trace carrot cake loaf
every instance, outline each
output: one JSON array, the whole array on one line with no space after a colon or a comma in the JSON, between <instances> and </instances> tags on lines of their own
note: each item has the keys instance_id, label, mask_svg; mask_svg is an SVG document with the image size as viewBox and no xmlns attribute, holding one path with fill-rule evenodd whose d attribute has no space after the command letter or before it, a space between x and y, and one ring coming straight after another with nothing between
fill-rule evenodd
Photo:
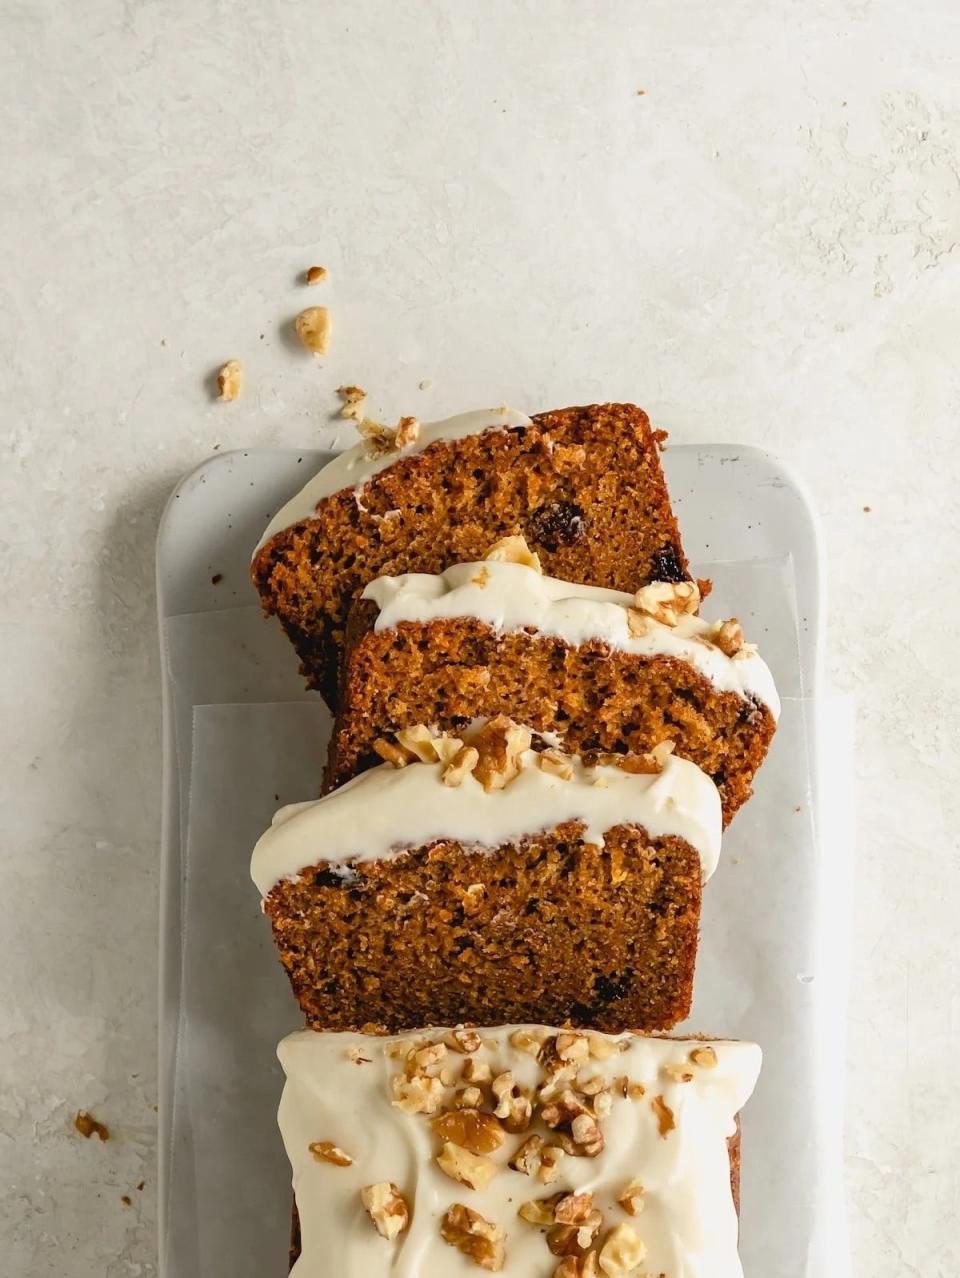
<instances>
[{"instance_id":1,"label":"carrot cake loaf","mask_svg":"<svg viewBox=\"0 0 960 1278\"><path fill-rule=\"evenodd\" d=\"M282 809L254 849L251 869L296 997L310 1024L320 1028L396 1031L437 1020L494 1021L541 1019L599 1028L668 1029L689 1014L703 881L715 869L720 850L721 810L717 787L694 765L660 747L654 756L627 755L587 762L552 749L532 750L532 733L501 716L461 737L435 737L421 725L403 735L411 747L322 798Z\"/></svg>"},{"instance_id":2,"label":"carrot cake loaf","mask_svg":"<svg viewBox=\"0 0 960 1278\"><path fill-rule=\"evenodd\" d=\"M279 1126L292 1169L300 1233L295 1248L294 1278L463 1278L485 1271L525 1278L743 1278L738 1253L740 1136L738 1115L754 1089L761 1064L761 1051L754 1043L579 1033L528 1024L488 1028L426 1029L404 1039L302 1030L282 1040L277 1053L287 1077L279 1109Z\"/></svg>"},{"instance_id":3,"label":"carrot cake loaf","mask_svg":"<svg viewBox=\"0 0 960 1278\"><path fill-rule=\"evenodd\" d=\"M711 777L721 793L725 823L751 794L751 783L773 737L780 706L771 673L734 618L710 623L696 614L700 596L696 582L651 582L632 595L544 576L538 558L521 538L508 538L495 545L482 562L455 565L436 575L417 573L379 578L368 585L352 610L344 655L337 723L328 760L326 790L381 761L384 745L413 724L427 723L437 731L455 731L475 718L507 713L561 743L569 753L648 752L666 740Z\"/></svg>"},{"instance_id":4,"label":"carrot cake loaf","mask_svg":"<svg viewBox=\"0 0 960 1278\"><path fill-rule=\"evenodd\" d=\"M334 696L336 668L350 602L374 577L416 571L435 573L454 563L476 560L499 537L523 534L551 573L570 580L631 591L652 580L685 581L689 573L658 459L664 433L652 429L644 411L629 404L561 409L531 417L510 408L481 410L423 426L410 417L389 431L373 422L361 422L362 441L330 462L270 522L253 556L252 575L266 612L277 615L300 656L303 674L330 699Z\"/></svg>"}]
</instances>

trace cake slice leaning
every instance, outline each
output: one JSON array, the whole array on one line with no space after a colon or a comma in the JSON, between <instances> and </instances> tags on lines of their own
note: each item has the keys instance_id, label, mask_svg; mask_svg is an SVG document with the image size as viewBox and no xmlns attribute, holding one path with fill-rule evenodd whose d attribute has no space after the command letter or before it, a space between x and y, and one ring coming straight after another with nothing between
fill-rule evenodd
<instances>
[{"instance_id":1,"label":"cake slice leaning","mask_svg":"<svg viewBox=\"0 0 960 1278\"><path fill-rule=\"evenodd\" d=\"M632 756L593 766L555 751L534 752L529 731L500 718L476 729L469 739L436 738L431 746L436 761L377 766L321 799L282 809L254 849L251 868L295 995L310 1025L330 1029L400 1030L433 1020L478 1021L541 1019L599 1028L668 1029L687 1016L690 1005L703 883L719 857L721 822L720 798L711 780L690 762L659 752L659 758Z\"/></svg>"},{"instance_id":2,"label":"cake slice leaning","mask_svg":"<svg viewBox=\"0 0 960 1278\"><path fill-rule=\"evenodd\" d=\"M576 581L632 590L652 579L687 580L688 572L658 457L664 434L653 430L644 411L632 405L606 404L548 412L531 418L507 407L480 411L421 426L406 418L396 432L368 431L367 438L329 463L271 520L253 556L252 576L266 612L277 616L296 648L307 680L331 701L350 602L374 576L415 571L438 572L451 564L478 558L495 539L523 534L551 572Z\"/></svg>"},{"instance_id":3,"label":"cake slice leaning","mask_svg":"<svg viewBox=\"0 0 960 1278\"><path fill-rule=\"evenodd\" d=\"M278 1120L291 1166L299 1227L294 1253L296 1278L383 1278L396 1274L464 1275L485 1271L535 1278L608 1278L613 1275L685 1275L691 1278L743 1278L738 1253L740 1111L753 1091L762 1062L755 1043L571 1032L535 1023L470 1029L424 1028L408 1038L300 1031L283 1040L277 1052L286 1076Z\"/></svg>"},{"instance_id":4,"label":"cake slice leaning","mask_svg":"<svg viewBox=\"0 0 960 1278\"><path fill-rule=\"evenodd\" d=\"M434 575L417 573L371 581L352 610L343 662L338 714L323 788L330 789L378 762L386 751L417 745L408 731L415 725L429 724L435 732L455 732L474 719L509 714L573 753L647 753L666 741L710 776L720 791L725 824L752 792L752 781L774 735L780 704L770 671L734 618L710 622L695 614L700 596L695 582L649 584L633 594L580 585L542 575L539 559L519 537L495 545L482 562L459 564Z\"/></svg>"}]
</instances>

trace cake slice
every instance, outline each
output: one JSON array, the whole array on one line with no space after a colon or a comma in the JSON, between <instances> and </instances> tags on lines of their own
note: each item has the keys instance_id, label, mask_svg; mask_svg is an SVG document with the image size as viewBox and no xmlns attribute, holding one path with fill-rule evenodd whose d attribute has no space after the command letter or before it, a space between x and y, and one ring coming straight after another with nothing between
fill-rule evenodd
<instances>
[{"instance_id":1,"label":"cake slice","mask_svg":"<svg viewBox=\"0 0 960 1278\"><path fill-rule=\"evenodd\" d=\"M716 868L722 817L716 786L693 764L658 750L658 756L628 756L592 766L554 750L533 751L530 732L501 717L475 730L469 738L432 738L423 727L406 738L435 762L408 762L412 752L398 749L393 759L320 799L282 809L254 849L251 869L296 997L310 1024L321 1028L396 1031L437 1019L479 1021L538 1019L602 1028L668 1029L689 1013L703 881Z\"/></svg>"},{"instance_id":2,"label":"cake slice","mask_svg":"<svg viewBox=\"0 0 960 1278\"><path fill-rule=\"evenodd\" d=\"M252 576L266 612L277 615L296 648L307 680L331 701L349 604L373 577L414 571L439 572L450 564L478 559L494 540L522 533L550 572L570 580L632 590L651 580L687 580L687 566L663 478L658 452L665 434L653 430L644 411L631 405L601 405L548 412L532 418L507 407L474 412L424 426L406 417L395 433L367 424L367 438L329 463L270 522L253 557Z\"/></svg>"},{"instance_id":3,"label":"cake slice","mask_svg":"<svg viewBox=\"0 0 960 1278\"><path fill-rule=\"evenodd\" d=\"M380 761L383 744L414 724L429 724L437 731L456 731L473 719L507 713L561 744L568 753L647 753L666 740L711 777L721 793L725 824L752 792L751 783L773 737L780 706L772 675L734 618L711 623L694 614L700 598L696 582L648 584L633 595L542 576L538 559L518 537L496 545L482 562L452 566L439 575L417 574L380 578L369 584L352 610L344 655L337 722L328 758L325 789L330 789Z\"/></svg>"},{"instance_id":4,"label":"cake slice","mask_svg":"<svg viewBox=\"0 0 960 1278\"><path fill-rule=\"evenodd\" d=\"M652 1275L743 1278L738 1256L740 1139L738 1115L754 1089L761 1064L761 1051L754 1043L578 1033L527 1024L474 1029L425 1029L408 1038L300 1031L283 1040L277 1052L286 1076L278 1122L292 1169L299 1229L295 1278L385 1278L396 1273L445 1276L498 1271L530 1278L601 1278Z\"/></svg>"}]
</instances>

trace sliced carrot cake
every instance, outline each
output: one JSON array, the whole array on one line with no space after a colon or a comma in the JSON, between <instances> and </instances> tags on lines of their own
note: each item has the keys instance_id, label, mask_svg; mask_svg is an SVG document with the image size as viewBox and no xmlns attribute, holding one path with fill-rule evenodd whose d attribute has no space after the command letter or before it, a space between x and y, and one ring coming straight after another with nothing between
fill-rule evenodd
<instances>
[{"instance_id":1,"label":"sliced carrot cake","mask_svg":"<svg viewBox=\"0 0 960 1278\"><path fill-rule=\"evenodd\" d=\"M331 700L349 605L373 577L416 571L438 573L451 564L478 559L500 536L523 535L549 571L569 580L632 590L652 580L685 581L689 573L658 459L664 433L652 429L644 411L631 405L607 405L549 411L531 418L508 407L478 411L423 426L411 417L389 432L373 423L361 423L365 439L330 462L270 522L253 557L252 576L266 612L277 615L295 646L309 682Z\"/></svg>"},{"instance_id":2,"label":"sliced carrot cake","mask_svg":"<svg viewBox=\"0 0 960 1278\"><path fill-rule=\"evenodd\" d=\"M578 1033L529 1023L488 1028L426 1029L404 1038L300 1030L282 1041L277 1052L286 1076L278 1120L291 1167L299 1226L295 1278L385 1278L389 1275L464 1275L485 1271L525 1278L619 1278L659 1275L674 1278L743 1278L738 1253L740 1139L738 1115L756 1085L762 1054L754 1043Z\"/></svg>"},{"instance_id":3,"label":"sliced carrot cake","mask_svg":"<svg viewBox=\"0 0 960 1278\"><path fill-rule=\"evenodd\" d=\"M255 848L251 867L296 997L312 1026L395 1031L438 1019L476 1021L539 1019L603 1028L668 1029L687 1016L691 998L703 881L716 867L720 847L721 805L715 785L694 765L659 748L654 756L627 755L590 762L552 750L533 751L531 732L501 716L461 737L432 737L422 725L406 736L412 746L321 799L282 809Z\"/></svg>"},{"instance_id":4,"label":"sliced carrot cake","mask_svg":"<svg viewBox=\"0 0 960 1278\"><path fill-rule=\"evenodd\" d=\"M484 561L453 566L440 573L382 577L370 583L352 611L345 650L338 717L324 785L328 790L380 761L386 747L413 724L429 724L436 732L455 732L474 719L508 713L573 752L647 753L665 741L709 775L720 790L726 822L750 795L752 780L773 736L780 706L772 675L735 619L710 622L696 615L700 595L695 582L651 583L632 595L543 576L539 560L519 537L495 545Z\"/></svg>"}]
</instances>

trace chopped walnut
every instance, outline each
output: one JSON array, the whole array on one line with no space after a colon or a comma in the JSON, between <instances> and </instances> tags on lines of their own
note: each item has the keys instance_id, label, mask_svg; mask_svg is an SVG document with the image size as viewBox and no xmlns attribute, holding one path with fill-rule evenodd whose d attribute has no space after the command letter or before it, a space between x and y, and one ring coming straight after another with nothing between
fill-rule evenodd
<instances>
[{"instance_id":1,"label":"chopped walnut","mask_svg":"<svg viewBox=\"0 0 960 1278\"><path fill-rule=\"evenodd\" d=\"M462 1204L453 1204L443 1216L440 1228L441 1236L446 1243L455 1247L480 1267L496 1272L502 1269L505 1257L504 1242L504 1230L475 1211Z\"/></svg>"},{"instance_id":2,"label":"chopped walnut","mask_svg":"<svg viewBox=\"0 0 960 1278\"><path fill-rule=\"evenodd\" d=\"M589 1043L585 1035L572 1032L562 1032L557 1035L556 1044L556 1051L561 1060L568 1062L575 1062L579 1063L585 1061L589 1055Z\"/></svg>"},{"instance_id":3,"label":"chopped walnut","mask_svg":"<svg viewBox=\"0 0 960 1278\"><path fill-rule=\"evenodd\" d=\"M598 1060L606 1060L628 1049L629 1045L628 1040L609 1038L597 1033L592 1033L587 1036L590 1058Z\"/></svg>"},{"instance_id":4,"label":"chopped walnut","mask_svg":"<svg viewBox=\"0 0 960 1278\"><path fill-rule=\"evenodd\" d=\"M544 1144L542 1137L534 1134L525 1139L508 1161L508 1165L515 1170L529 1176L535 1175L539 1168L541 1161L541 1154Z\"/></svg>"},{"instance_id":5,"label":"chopped walnut","mask_svg":"<svg viewBox=\"0 0 960 1278\"><path fill-rule=\"evenodd\" d=\"M565 1151L574 1156L596 1157L604 1148L604 1138L595 1113L568 1087L554 1100L544 1105L541 1111L541 1117L548 1126L558 1131L557 1141Z\"/></svg>"},{"instance_id":6,"label":"chopped walnut","mask_svg":"<svg viewBox=\"0 0 960 1278\"><path fill-rule=\"evenodd\" d=\"M361 416L357 423L358 432L370 451L374 456L387 454L395 450L395 431L384 424L366 416Z\"/></svg>"},{"instance_id":7,"label":"chopped walnut","mask_svg":"<svg viewBox=\"0 0 960 1278\"><path fill-rule=\"evenodd\" d=\"M557 776L563 780L570 780L573 776L573 763L571 758L558 750L550 748L538 754L537 760L542 771Z\"/></svg>"},{"instance_id":8,"label":"chopped walnut","mask_svg":"<svg viewBox=\"0 0 960 1278\"><path fill-rule=\"evenodd\" d=\"M409 1208L395 1183L389 1182L380 1182L362 1188L360 1192L362 1201L379 1234L387 1240L393 1240L406 1229L409 1223Z\"/></svg>"},{"instance_id":9,"label":"chopped walnut","mask_svg":"<svg viewBox=\"0 0 960 1278\"><path fill-rule=\"evenodd\" d=\"M493 1160L476 1154L448 1140L436 1160L441 1170L452 1179L476 1191L482 1191L488 1186L498 1169L497 1165Z\"/></svg>"},{"instance_id":10,"label":"chopped walnut","mask_svg":"<svg viewBox=\"0 0 960 1278\"><path fill-rule=\"evenodd\" d=\"M680 617L686 614L695 614L700 604L700 592L695 582L689 581L679 582L653 582L637 591L634 600L636 608L663 624L672 627L676 626Z\"/></svg>"},{"instance_id":11,"label":"chopped walnut","mask_svg":"<svg viewBox=\"0 0 960 1278\"><path fill-rule=\"evenodd\" d=\"M420 432L420 421L414 416L401 416L395 434L395 447L400 450L409 447L418 440Z\"/></svg>"},{"instance_id":12,"label":"chopped walnut","mask_svg":"<svg viewBox=\"0 0 960 1278\"><path fill-rule=\"evenodd\" d=\"M518 1209L518 1216L528 1223L539 1226L548 1225L553 1225L555 1221L554 1210L556 1205L564 1195L560 1192L544 1199L532 1200L521 1203Z\"/></svg>"},{"instance_id":13,"label":"chopped walnut","mask_svg":"<svg viewBox=\"0 0 960 1278\"><path fill-rule=\"evenodd\" d=\"M393 1081L394 1105L408 1114L433 1114L439 1109L443 1101L445 1089L440 1079L422 1076L410 1079L398 1074Z\"/></svg>"},{"instance_id":14,"label":"chopped walnut","mask_svg":"<svg viewBox=\"0 0 960 1278\"><path fill-rule=\"evenodd\" d=\"M542 1152L540 1166L537 1172L537 1179L543 1184L550 1184L559 1177L562 1160L566 1157L566 1153L561 1146L554 1144L549 1144L544 1147Z\"/></svg>"},{"instance_id":15,"label":"chopped walnut","mask_svg":"<svg viewBox=\"0 0 960 1278\"><path fill-rule=\"evenodd\" d=\"M481 1046L481 1039L479 1033L473 1028L458 1028L451 1031L446 1040L448 1047L457 1052L465 1054L477 1053ZM466 1071L466 1062L463 1069Z\"/></svg>"},{"instance_id":16,"label":"chopped walnut","mask_svg":"<svg viewBox=\"0 0 960 1278\"><path fill-rule=\"evenodd\" d=\"M631 1274L646 1257L646 1247L642 1240L630 1225L622 1223L614 1227L607 1236L599 1253L599 1266L606 1278L620 1278L624 1275Z\"/></svg>"},{"instance_id":17,"label":"chopped walnut","mask_svg":"<svg viewBox=\"0 0 960 1278\"><path fill-rule=\"evenodd\" d=\"M320 282L326 278L328 273L324 266L314 265L309 267L305 273L305 280L308 285L314 285Z\"/></svg>"},{"instance_id":18,"label":"chopped walnut","mask_svg":"<svg viewBox=\"0 0 960 1278\"><path fill-rule=\"evenodd\" d=\"M109 1140L110 1136L109 1127L96 1119L88 1111L79 1111L74 1119L74 1127L81 1135L88 1139L95 1133L101 1142Z\"/></svg>"},{"instance_id":19,"label":"chopped walnut","mask_svg":"<svg viewBox=\"0 0 960 1278\"><path fill-rule=\"evenodd\" d=\"M694 1077L694 1072L690 1065L685 1063L671 1063L663 1066L663 1073L671 1080L678 1083L688 1083L692 1081Z\"/></svg>"},{"instance_id":20,"label":"chopped walnut","mask_svg":"<svg viewBox=\"0 0 960 1278\"><path fill-rule=\"evenodd\" d=\"M413 761L414 756L411 752L396 744L389 742L382 738L377 738L374 743L373 749L379 756L396 769L404 768Z\"/></svg>"},{"instance_id":21,"label":"chopped walnut","mask_svg":"<svg viewBox=\"0 0 960 1278\"><path fill-rule=\"evenodd\" d=\"M438 757L433 744L433 734L425 724L418 724L400 730L396 734L396 739L399 746L417 757L421 762L430 763L436 762Z\"/></svg>"},{"instance_id":22,"label":"chopped walnut","mask_svg":"<svg viewBox=\"0 0 960 1278\"><path fill-rule=\"evenodd\" d=\"M476 770L480 757L478 750L472 746L463 746L443 770L442 775L442 782L449 787L459 787L465 778Z\"/></svg>"},{"instance_id":23,"label":"chopped walnut","mask_svg":"<svg viewBox=\"0 0 960 1278\"><path fill-rule=\"evenodd\" d=\"M714 645L718 648L727 656L732 658L743 649L745 641L741 625L736 618L731 618L718 624L709 636Z\"/></svg>"},{"instance_id":24,"label":"chopped walnut","mask_svg":"<svg viewBox=\"0 0 960 1278\"><path fill-rule=\"evenodd\" d=\"M502 714L492 719L479 730L472 742L479 755L478 761L474 768L474 775L487 792L503 788L518 775L521 769L521 756L530 747L532 738L530 731Z\"/></svg>"},{"instance_id":25,"label":"chopped walnut","mask_svg":"<svg viewBox=\"0 0 960 1278\"><path fill-rule=\"evenodd\" d=\"M485 567L481 567L475 575L470 578L470 583L481 589L485 589L490 578L490 571Z\"/></svg>"},{"instance_id":26,"label":"chopped walnut","mask_svg":"<svg viewBox=\"0 0 960 1278\"><path fill-rule=\"evenodd\" d=\"M516 1084L511 1071L506 1071L493 1079L491 1086L498 1103L494 1112L497 1117L501 1119L506 1130L515 1133L525 1130L530 1124L532 1117L532 1102Z\"/></svg>"},{"instance_id":27,"label":"chopped walnut","mask_svg":"<svg viewBox=\"0 0 960 1278\"><path fill-rule=\"evenodd\" d=\"M461 1109L477 1108L483 1103L483 1094L480 1088L474 1085L470 1085L463 1088L456 1093L454 1099L454 1108Z\"/></svg>"},{"instance_id":28,"label":"chopped walnut","mask_svg":"<svg viewBox=\"0 0 960 1278\"><path fill-rule=\"evenodd\" d=\"M436 759L445 766L451 764L463 748L463 741L459 738L444 733L440 735L432 738L432 746Z\"/></svg>"},{"instance_id":29,"label":"chopped walnut","mask_svg":"<svg viewBox=\"0 0 960 1278\"><path fill-rule=\"evenodd\" d=\"M715 1050L712 1046L707 1045L695 1048L689 1054L690 1061L695 1065L702 1068L713 1068L717 1066L718 1060L717 1054Z\"/></svg>"},{"instance_id":30,"label":"chopped walnut","mask_svg":"<svg viewBox=\"0 0 960 1278\"><path fill-rule=\"evenodd\" d=\"M237 400L242 392L244 371L242 363L237 360L231 360L221 367L217 376L218 396L219 400L226 402Z\"/></svg>"},{"instance_id":31,"label":"chopped walnut","mask_svg":"<svg viewBox=\"0 0 960 1278\"><path fill-rule=\"evenodd\" d=\"M531 551L523 536L508 536L499 540L490 547L484 556L484 560L520 564L531 568L538 573L542 573L541 563L538 555Z\"/></svg>"},{"instance_id":32,"label":"chopped walnut","mask_svg":"<svg viewBox=\"0 0 960 1278\"><path fill-rule=\"evenodd\" d=\"M360 387L349 385L345 385L338 388L337 392L342 398L344 402L340 411L340 416L358 422L364 417L363 408L368 393Z\"/></svg>"},{"instance_id":33,"label":"chopped walnut","mask_svg":"<svg viewBox=\"0 0 960 1278\"><path fill-rule=\"evenodd\" d=\"M296 317L295 324L296 333L303 345L312 353L321 355L327 353L331 329L330 313L326 307L315 306L306 308Z\"/></svg>"},{"instance_id":34,"label":"chopped walnut","mask_svg":"<svg viewBox=\"0 0 960 1278\"><path fill-rule=\"evenodd\" d=\"M646 1094L646 1089L643 1084L636 1082L629 1082L627 1089L627 1095L629 1099L636 1100L642 1099Z\"/></svg>"},{"instance_id":35,"label":"chopped walnut","mask_svg":"<svg viewBox=\"0 0 960 1278\"><path fill-rule=\"evenodd\" d=\"M597 1251L592 1250L587 1252L582 1256L567 1256L561 1259L557 1267L554 1271L553 1278L598 1278L599 1274Z\"/></svg>"},{"instance_id":36,"label":"chopped walnut","mask_svg":"<svg viewBox=\"0 0 960 1278\"><path fill-rule=\"evenodd\" d=\"M554 1206L555 1227L547 1235L548 1248L556 1255L579 1254L591 1246L603 1223L602 1213L594 1207L592 1191L563 1195Z\"/></svg>"},{"instance_id":37,"label":"chopped walnut","mask_svg":"<svg viewBox=\"0 0 960 1278\"><path fill-rule=\"evenodd\" d=\"M549 1103L544 1105L541 1112L541 1117L548 1127L555 1129L571 1124L575 1117L590 1112L588 1107L570 1088L564 1088L558 1097Z\"/></svg>"},{"instance_id":38,"label":"chopped walnut","mask_svg":"<svg viewBox=\"0 0 960 1278\"><path fill-rule=\"evenodd\" d=\"M438 1063L446 1056L446 1044L442 1042L435 1042L414 1050L411 1056L414 1067L419 1070L425 1070Z\"/></svg>"},{"instance_id":39,"label":"chopped walnut","mask_svg":"<svg viewBox=\"0 0 960 1278\"><path fill-rule=\"evenodd\" d=\"M602 1132L596 1117L591 1114L582 1114L573 1119L570 1129L571 1138L581 1153L588 1157L595 1157L604 1149L604 1140Z\"/></svg>"},{"instance_id":40,"label":"chopped walnut","mask_svg":"<svg viewBox=\"0 0 960 1278\"><path fill-rule=\"evenodd\" d=\"M338 1146L328 1141L317 1141L309 1144L308 1148L316 1161L321 1162L327 1162L340 1167L347 1167L353 1164L353 1158Z\"/></svg>"},{"instance_id":41,"label":"chopped walnut","mask_svg":"<svg viewBox=\"0 0 960 1278\"><path fill-rule=\"evenodd\" d=\"M349 1060L354 1063L363 1064L372 1063L372 1059L363 1055L362 1049L355 1045L348 1048L347 1055Z\"/></svg>"},{"instance_id":42,"label":"chopped walnut","mask_svg":"<svg viewBox=\"0 0 960 1278\"><path fill-rule=\"evenodd\" d=\"M675 1129L676 1124L674 1114L671 1108L667 1105L662 1096L658 1095L651 1100L651 1107L657 1119L660 1137L665 1139L671 1131Z\"/></svg>"},{"instance_id":43,"label":"chopped walnut","mask_svg":"<svg viewBox=\"0 0 960 1278\"><path fill-rule=\"evenodd\" d=\"M631 1216L636 1216L643 1210L645 1189L638 1180L632 1180L623 1189L617 1199L620 1206Z\"/></svg>"},{"instance_id":44,"label":"chopped walnut","mask_svg":"<svg viewBox=\"0 0 960 1278\"><path fill-rule=\"evenodd\" d=\"M462 897L462 907L466 916L471 917L477 914L481 910L486 892L484 885L480 884L473 884L466 889Z\"/></svg>"},{"instance_id":45,"label":"chopped walnut","mask_svg":"<svg viewBox=\"0 0 960 1278\"><path fill-rule=\"evenodd\" d=\"M641 638L651 633L654 629L653 621L647 614L632 606L627 606L626 615L628 630L632 637Z\"/></svg>"},{"instance_id":46,"label":"chopped walnut","mask_svg":"<svg viewBox=\"0 0 960 1278\"><path fill-rule=\"evenodd\" d=\"M510 1036L510 1043L516 1049L534 1057L539 1057L542 1047L548 1036L545 1031L533 1028L522 1027L514 1030Z\"/></svg>"},{"instance_id":47,"label":"chopped walnut","mask_svg":"<svg viewBox=\"0 0 960 1278\"><path fill-rule=\"evenodd\" d=\"M446 1113L432 1120L431 1127L445 1141L451 1142L475 1154L488 1154L499 1148L505 1140L504 1130L494 1115L477 1109L462 1109Z\"/></svg>"},{"instance_id":48,"label":"chopped walnut","mask_svg":"<svg viewBox=\"0 0 960 1278\"><path fill-rule=\"evenodd\" d=\"M489 1062L472 1057L464 1062L461 1074L462 1081L472 1083L486 1083L492 1080L492 1070Z\"/></svg>"},{"instance_id":49,"label":"chopped walnut","mask_svg":"<svg viewBox=\"0 0 960 1278\"><path fill-rule=\"evenodd\" d=\"M602 1120L608 1117L612 1111L612 1096L610 1090L603 1090L595 1095L593 1102L594 1113L597 1118Z\"/></svg>"}]
</instances>

